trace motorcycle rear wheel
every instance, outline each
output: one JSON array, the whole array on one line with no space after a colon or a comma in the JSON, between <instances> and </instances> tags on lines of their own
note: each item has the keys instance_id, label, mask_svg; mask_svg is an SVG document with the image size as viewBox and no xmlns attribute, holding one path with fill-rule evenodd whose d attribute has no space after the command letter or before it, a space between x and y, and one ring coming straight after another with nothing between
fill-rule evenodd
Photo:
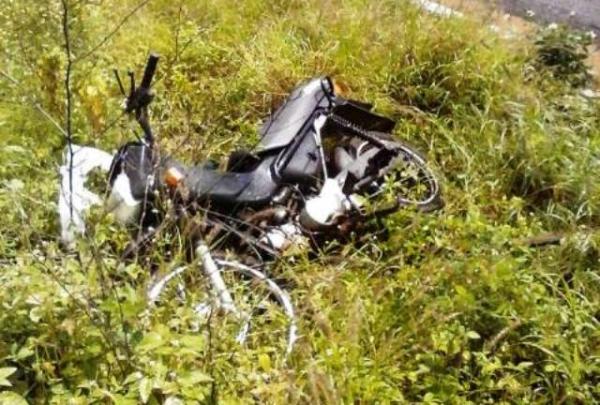
<instances>
[{"instance_id":1,"label":"motorcycle rear wheel","mask_svg":"<svg viewBox=\"0 0 600 405\"><path fill-rule=\"evenodd\" d=\"M370 134L387 143L395 149L396 156L384 163L381 167L377 168L380 174L371 184L366 185L364 195L371 201L391 194L392 198L399 208L406 207L413 207L424 212L434 211L442 207L441 188L436 176L421 153L408 143L396 140L390 134L378 132L371 132Z\"/></svg>"}]
</instances>

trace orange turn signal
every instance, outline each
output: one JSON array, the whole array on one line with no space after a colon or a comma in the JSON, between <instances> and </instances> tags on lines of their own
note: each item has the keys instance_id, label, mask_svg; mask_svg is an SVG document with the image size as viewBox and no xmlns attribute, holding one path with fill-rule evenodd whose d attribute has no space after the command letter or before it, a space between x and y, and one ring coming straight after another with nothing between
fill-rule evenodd
<instances>
[{"instance_id":1,"label":"orange turn signal","mask_svg":"<svg viewBox=\"0 0 600 405\"><path fill-rule=\"evenodd\" d=\"M175 188L180 184L184 177L183 173L178 169L175 167L171 167L166 171L165 175L164 180L167 185L172 188Z\"/></svg>"}]
</instances>

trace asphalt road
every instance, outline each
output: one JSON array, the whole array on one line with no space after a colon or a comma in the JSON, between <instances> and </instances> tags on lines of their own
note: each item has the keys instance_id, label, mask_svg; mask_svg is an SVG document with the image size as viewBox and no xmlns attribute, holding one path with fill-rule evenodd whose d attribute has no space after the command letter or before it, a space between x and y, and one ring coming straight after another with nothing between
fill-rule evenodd
<instances>
[{"instance_id":1,"label":"asphalt road","mask_svg":"<svg viewBox=\"0 0 600 405\"><path fill-rule=\"evenodd\" d=\"M500 0L499 4L510 14L527 17L530 10L534 13L533 20L544 23L565 23L579 29L594 31L599 39L600 37L600 0Z\"/></svg>"}]
</instances>

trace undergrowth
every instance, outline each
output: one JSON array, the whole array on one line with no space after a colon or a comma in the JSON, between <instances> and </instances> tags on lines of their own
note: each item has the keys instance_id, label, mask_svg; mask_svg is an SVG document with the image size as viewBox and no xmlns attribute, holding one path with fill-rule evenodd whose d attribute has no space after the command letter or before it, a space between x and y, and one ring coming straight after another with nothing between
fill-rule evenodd
<instances>
[{"instance_id":1,"label":"undergrowth","mask_svg":"<svg viewBox=\"0 0 600 405\"><path fill-rule=\"evenodd\" d=\"M205 330L194 333L177 329L177 314L167 325L144 316L149 272L145 264L123 263L119 258L129 236L99 209L93 212L88 235L78 242L76 254L63 251L57 241L57 169L65 142L61 134L34 106L38 104L64 126L64 56L60 1L6 1L0 10L0 51L3 57L0 97L0 210L3 214L0 237L0 402L65 403L180 403L197 402L337 403L412 402L439 403L592 403L600 400L599 270L600 226L600 104L581 97L563 77L542 67L532 38L509 42L487 30L484 20L431 17L405 1L172 1L154 0L138 10L104 43L100 42L138 3L131 1L71 2L73 49L74 129L76 142L113 150L132 135L135 125L120 116L120 97L110 69L140 68L150 49L162 54L152 112L161 147L188 162L224 158L232 149L256 143L256 126L300 80L322 74L332 75L352 98L374 102L376 110L398 121L394 135L421 148L443 181L445 208L435 213L398 212L386 221L390 237L308 258L307 254L275 264L270 272L288 285L299 313L301 338L290 359L266 346L256 350L207 340ZM528 239L549 232L563 238L559 245L531 248ZM158 247L155 266L167 269L175 260ZM97 45L93 55L80 59Z\"/></svg>"}]
</instances>

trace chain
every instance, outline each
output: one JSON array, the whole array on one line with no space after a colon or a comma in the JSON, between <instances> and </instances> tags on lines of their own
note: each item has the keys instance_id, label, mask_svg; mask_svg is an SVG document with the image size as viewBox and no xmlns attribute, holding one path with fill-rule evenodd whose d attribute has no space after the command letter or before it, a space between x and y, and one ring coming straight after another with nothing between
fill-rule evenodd
<instances>
[{"instance_id":1,"label":"chain","mask_svg":"<svg viewBox=\"0 0 600 405\"><path fill-rule=\"evenodd\" d=\"M331 114L327 117L334 123L340 127L365 140L383 149L390 151L394 149L391 145L379 139L364 128L338 115L334 114Z\"/></svg>"},{"instance_id":2,"label":"chain","mask_svg":"<svg viewBox=\"0 0 600 405\"><path fill-rule=\"evenodd\" d=\"M363 138L369 139L373 136L365 129L338 115L330 114L328 117L336 124L345 129Z\"/></svg>"}]
</instances>

